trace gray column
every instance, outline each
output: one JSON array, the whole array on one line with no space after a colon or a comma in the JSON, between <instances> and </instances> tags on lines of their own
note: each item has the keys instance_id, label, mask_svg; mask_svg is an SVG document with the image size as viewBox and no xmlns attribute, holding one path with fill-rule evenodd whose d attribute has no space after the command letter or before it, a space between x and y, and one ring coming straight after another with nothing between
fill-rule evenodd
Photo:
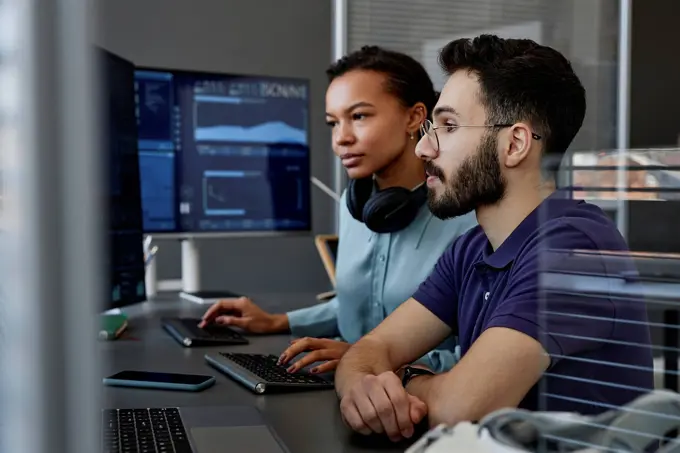
<instances>
[{"instance_id":1,"label":"gray column","mask_svg":"<svg viewBox=\"0 0 680 453\"><path fill-rule=\"evenodd\" d=\"M102 244L104 228L101 191L100 159L107 151L96 139L96 102L90 28L94 24L90 4L84 0L0 0L0 23L13 23L13 29L0 31L0 71L5 77L0 88L0 105L4 107L4 115L0 116L0 146L7 191L4 195L2 296L4 328L0 373L2 388L0 450L15 453L45 453L50 452L91 453L99 450L100 380L96 350L96 313L101 310L105 274L102 257Z\"/></svg>"},{"instance_id":2,"label":"gray column","mask_svg":"<svg viewBox=\"0 0 680 453\"><path fill-rule=\"evenodd\" d=\"M632 0L619 0L619 37L618 60L618 82L617 123L617 146L619 158L619 165L625 165L627 161L626 155L629 148L630 112L630 79L631 63L630 59L631 51ZM617 175L617 186L619 187L617 201L617 226L624 238L627 238L627 226L628 222L626 198L627 194L624 189L627 185L626 171L619 168Z\"/></svg>"},{"instance_id":3,"label":"gray column","mask_svg":"<svg viewBox=\"0 0 680 453\"><path fill-rule=\"evenodd\" d=\"M333 45L332 58L335 61L343 56L347 53L348 41L347 34L348 0L332 0L333 4L333 11L332 23L333 37L332 41ZM345 186L346 176L340 160L334 157L333 160L333 189L338 196L340 196ZM339 232L339 212L340 206L335 204L334 209L335 215L333 228L336 234Z\"/></svg>"}]
</instances>

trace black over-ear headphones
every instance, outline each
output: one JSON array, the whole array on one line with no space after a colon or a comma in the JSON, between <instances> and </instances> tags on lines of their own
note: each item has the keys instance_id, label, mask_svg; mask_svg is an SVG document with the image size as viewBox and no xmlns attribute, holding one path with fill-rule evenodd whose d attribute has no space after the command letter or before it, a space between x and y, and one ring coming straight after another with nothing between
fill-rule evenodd
<instances>
[{"instance_id":1,"label":"black over-ear headphones","mask_svg":"<svg viewBox=\"0 0 680 453\"><path fill-rule=\"evenodd\" d=\"M389 233L398 231L407 227L416 217L421 207L427 200L427 188L424 183L412 190L401 187L392 187L374 192L374 182L372 177L349 180L346 196L346 204L351 215L357 220L364 223L371 230L377 233Z\"/></svg>"}]
</instances>

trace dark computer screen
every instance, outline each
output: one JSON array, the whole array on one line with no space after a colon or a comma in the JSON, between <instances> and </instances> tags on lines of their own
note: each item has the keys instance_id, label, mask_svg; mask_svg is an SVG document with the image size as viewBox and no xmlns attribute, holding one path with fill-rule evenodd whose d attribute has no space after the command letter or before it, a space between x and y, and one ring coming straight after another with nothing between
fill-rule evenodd
<instances>
[{"instance_id":1,"label":"dark computer screen","mask_svg":"<svg viewBox=\"0 0 680 453\"><path fill-rule=\"evenodd\" d=\"M100 67L102 96L100 98L103 115L102 126L102 147L108 155L104 160L106 167L104 173L107 180L109 208L108 215L109 228L108 265L110 271L111 297L107 308L121 307L142 301L146 299L142 218L137 129L135 110L134 79L134 66L131 62L102 49L98 52Z\"/></svg>"},{"instance_id":2,"label":"dark computer screen","mask_svg":"<svg viewBox=\"0 0 680 453\"><path fill-rule=\"evenodd\" d=\"M675 200L671 201L639 200L627 200L628 229L628 244L631 250L643 252L670 253L680 253L680 213L680 202Z\"/></svg>"},{"instance_id":3,"label":"dark computer screen","mask_svg":"<svg viewBox=\"0 0 680 453\"><path fill-rule=\"evenodd\" d=\"M136 73L136 89L144 226L145 232L162 233L202 233L260 231L307 231L311 229L309 136L308 131L309 99L309 83L305 80L178 71L138 69Z\"/></svg>"}]
</instances>

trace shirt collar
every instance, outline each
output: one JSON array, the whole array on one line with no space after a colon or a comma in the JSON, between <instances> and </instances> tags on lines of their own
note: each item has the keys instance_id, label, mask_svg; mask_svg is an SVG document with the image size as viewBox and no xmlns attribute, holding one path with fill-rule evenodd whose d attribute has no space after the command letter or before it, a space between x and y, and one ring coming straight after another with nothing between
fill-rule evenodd
<instances>
[{"instance_id":1,"label":"shirt collar","mask_svg":"<svg viewBox=\"0 0 680 453\"><path fill-rule=\"evenodd\" d=\"M569 192L560 191L556 191L548 197L525 218L520 224L501 245L498 249L494 252L488 240L482 255L482 261L487 265L493 268L500 269L505 268L513 262L526 240L537 231L542 223L561 216L569 209L574 207L579 204L584 203L582 200L576 200L569 198Z\"/></svg>"}]
</instances>

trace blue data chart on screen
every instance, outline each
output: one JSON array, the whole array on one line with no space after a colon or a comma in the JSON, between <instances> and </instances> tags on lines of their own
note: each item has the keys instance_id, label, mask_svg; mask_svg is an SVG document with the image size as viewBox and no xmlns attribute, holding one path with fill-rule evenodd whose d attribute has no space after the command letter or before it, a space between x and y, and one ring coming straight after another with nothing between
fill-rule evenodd
<instances>
[{"instance_id":1,"label":"blue data chart on screen","mask_svg":"<svg viewBox=\"0 0 680 453\"><path fill-rule=\"evenodd\" d=\"M303 146L307 146L307 132L306 128L307 116L305 105L290 99L224 96L205 94L194 94L195 112L193 132L195 142L253 143L258 144L297 144Z\"/></svg>"},{"instance_id":2,"label":"blue data chart on screen","mask_svg":"<svg viewBox=\"0 0 680 453\"><path fill-rule=\"evenodd\" d=\"M307 80L210 74L181 71L138 71L140 114L140 157L146 226L161 230L159 220L170 218L163 202L174 196L172 203L177 232L306 231L311 228L309 142L309 89ZM173 184L162 184L174 172ZM159 94L168 102L160 102L154 98ZM150 82L141 80L145 74Z\"/></svg>"}]
</instances>

